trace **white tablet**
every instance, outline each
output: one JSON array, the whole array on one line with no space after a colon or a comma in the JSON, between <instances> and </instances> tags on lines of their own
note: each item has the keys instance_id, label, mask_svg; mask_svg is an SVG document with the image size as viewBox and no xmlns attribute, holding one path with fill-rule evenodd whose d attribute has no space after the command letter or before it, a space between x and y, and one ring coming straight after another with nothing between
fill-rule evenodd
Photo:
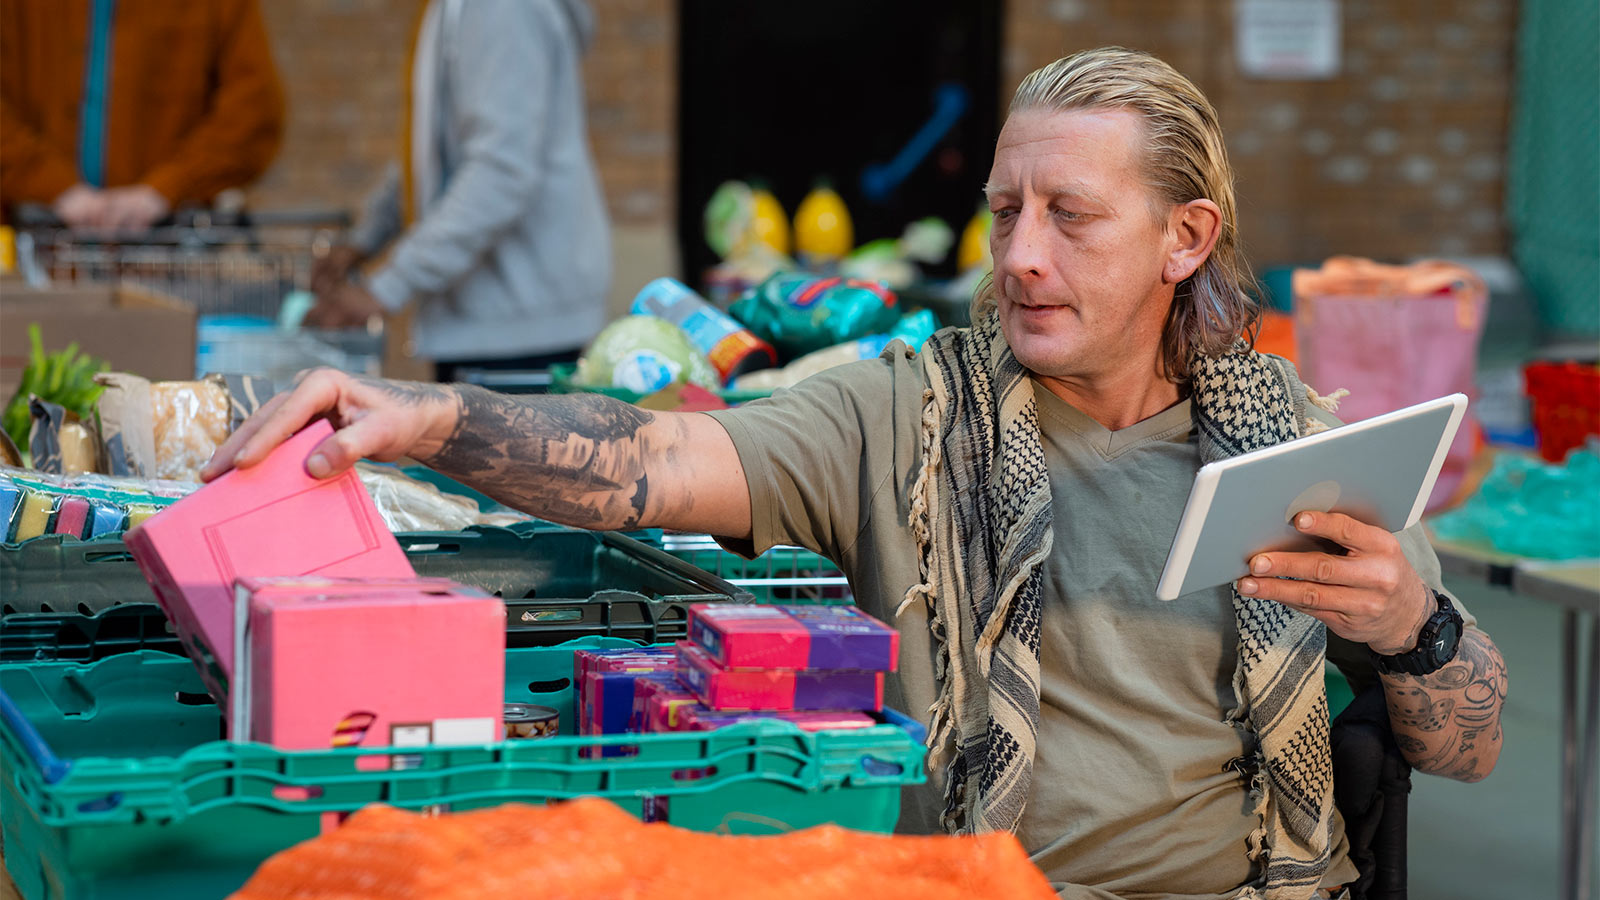
<instances>
[{"instance_id":1,"label":"white tablet","mask_svg":"<svg viewBox=\"0 0 1600 900\"><path fill-rule=\"evenodd\" d=\"M1158 599L1172 600L1187 593L1226 584L1248 574L1248 560L1260 552L1316 550L1320 542L1297 531L1291 521L1301 511L1334 511L1396 533L1418 522L1467 407L1467 396L1458 393L1203 466L1196 477L1157 588Z\"/></svg>"}]
</instances>

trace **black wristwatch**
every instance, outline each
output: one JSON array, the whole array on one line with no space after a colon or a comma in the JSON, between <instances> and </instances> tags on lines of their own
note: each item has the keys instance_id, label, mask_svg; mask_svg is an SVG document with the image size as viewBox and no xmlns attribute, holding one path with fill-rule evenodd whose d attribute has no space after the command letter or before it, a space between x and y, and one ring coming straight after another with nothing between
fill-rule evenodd
<instances>
[{"instance_id":1,"label":"black wristwatch","mask_svg":"<svg viewBox=\"0 0 1600 900\"><path fill-rule=\"evenodd\" d=\"M1458 651L1464 627L1463 619L1447 596L1430 589L1439 607L1424 623L1419 633L1417 645L1411 651L1390 655L1373 654L1376 668L1383 674L1401 674L1426 675L1435 672L1454 659Z\"/></svg>"}]
</instances>

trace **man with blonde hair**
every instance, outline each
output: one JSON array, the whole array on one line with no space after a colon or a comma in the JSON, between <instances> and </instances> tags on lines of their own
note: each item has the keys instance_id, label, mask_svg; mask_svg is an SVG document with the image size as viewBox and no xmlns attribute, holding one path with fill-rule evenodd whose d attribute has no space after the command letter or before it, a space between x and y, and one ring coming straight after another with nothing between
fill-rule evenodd
<instances>
[{"instance_id":1,"label":"man with blonde hair","mask_svg":"<svg viewBox=\"0 0 1600 900\"><path fill-rule=\"evenodd\" d=\"M1324 652L1357 678L1382 679L1397 740L1415 767L1470 781L1486 776L1498 756L1505 670L1493 643L1468 620L1458 648L1416 648L1425 621L1460 616L1442 590L1437 562L1419 530L1393 535L1338 514L1304 514L1296 526L1346 547L1346 553L1262 553L1239 583L1160 603L1155 581L1199 465L1335 424L1286 361L1248 350L1254 309L1237 247L1232 179L1214 110L1190 81L1148 54L1113 48L1078 53L1031 74L1019 88L999 138L988 186L995 272L974 303L974 326L938 333L917 357L897 347L880 359L834 369L766 401L715 414L655 414L598 397L509 398L471 388L388 384L317 372L261 413L221 450L207 475L252 463L315 415L328 414L340 428L306 463L319 476L366 457L410 456L532 513L588 528L654 526L711 532L745 554L796 543L838 562L864 609L901 627L900 673L886 695L891 705L929 716L931 779L904 797L902 831L1012 830L1066 898L1301 898L1338 895L1356 875L1331 798Z\"/></svg>"}]
</instances>

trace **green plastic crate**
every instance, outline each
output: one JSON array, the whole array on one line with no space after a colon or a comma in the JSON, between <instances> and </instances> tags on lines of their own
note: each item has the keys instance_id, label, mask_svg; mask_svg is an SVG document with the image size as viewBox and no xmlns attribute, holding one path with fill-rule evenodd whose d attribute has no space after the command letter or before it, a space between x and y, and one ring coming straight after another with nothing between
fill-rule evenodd
<instances>
[{"instance_id":1,"label":"green plastic crate","mask_svg":"<svg viewBox=\"0 0 1600 900\"><path fill-rule=\"evenodd\" d=\"M668 553L698 568L719 576L738 588L749 592L757 603L812 603L832 605L848 605L854 602L848 580L832 561L803 548L786 546L774 547L752 561L725 550L709 535L667 533L662 538L662 548Z\"/></svg>"},{"instance_id":2,"label":"green plastic crate","mask_svg":"<svg viewBox=\"0 0 1600 900\"><path fill-rule=\"evenodd\" d=\"M914 725L807 734L786 723L754 721L712 732L594 737L571 736L405 753L420 762L412 769L357 770L357 757L393 755L379 748L292 752L217 740L222 724L217 707L200 701L202 685L188 660L141 650L86 665L58 663L0 666L0 819L7 866L26 900L219 897L240 886L269 854L319 833L324 817L379 802L414 810L444 804L457 811L512 802L539 802L579 796L607 796L631 812L696 830L743 834L773 833L830 822L865 831L890 832L898 817L901 787L924 781L923 747ZM565 734L574 724L571 653L578 647L635 645L615 638L587 638L557 647L510 650L507 655L507 700L557 707ZM607 744L637 747L635 756L599 758L582 751Z\"/></svg>"},{"instance_id":3,"label":"green plastic crate","mask_svg":"<svg viewBox=\"0 0 1600 900\"><path fill-rule=\"evenodd\" d=\"M573 382L576 366L572 364L557 364L550 367L549 372L551 378L550 393L564 394L577 393L595 393L635 404L646 395L623 388L581 385ZM711 392L730 406L770 396L772 391L760 390L719 389Z\"/></svg>"},{"instance_id":4,"label":"green plastic crate","mask_svg":"<svg viewBox=\"0 0 1600 900\"><path fill-rule=\"evenodd\" d=\"M515 528L476 526L457 532L421 532L396 535L418 575L448 578L501 596L507 603L508 641L512 646L549 645L586 635L618 636L650 642L684 637L689 603L751 600L750 593L656 548L621 534L531 524ZM120 604L154 602L154 595L120 539L104 538L79 542L54 535L0 548L0 614L8 624L18 613L75 613L87 617ZM0 637L8 659L23 652L7 637Z\"/></svg>"}]
</instances>

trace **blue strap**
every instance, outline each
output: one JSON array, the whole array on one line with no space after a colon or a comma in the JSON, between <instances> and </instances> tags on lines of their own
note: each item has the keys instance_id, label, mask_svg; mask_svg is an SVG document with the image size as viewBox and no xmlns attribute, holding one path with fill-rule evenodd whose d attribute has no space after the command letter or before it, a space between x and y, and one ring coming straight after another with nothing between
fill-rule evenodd
<instances>
[{"instance_id":1,"label":"blue strap","mask_svg":"<svg viewBox=\"0 0 1600 900\"><path fill-rule=\"evenodd\" d=\"M116 0L91 0L85 87L80 116L79 141L79 169L84 182L96 187L103 187L105 179L105 138L108 108L111 37Z\"/></svg>"}]
</instances>

